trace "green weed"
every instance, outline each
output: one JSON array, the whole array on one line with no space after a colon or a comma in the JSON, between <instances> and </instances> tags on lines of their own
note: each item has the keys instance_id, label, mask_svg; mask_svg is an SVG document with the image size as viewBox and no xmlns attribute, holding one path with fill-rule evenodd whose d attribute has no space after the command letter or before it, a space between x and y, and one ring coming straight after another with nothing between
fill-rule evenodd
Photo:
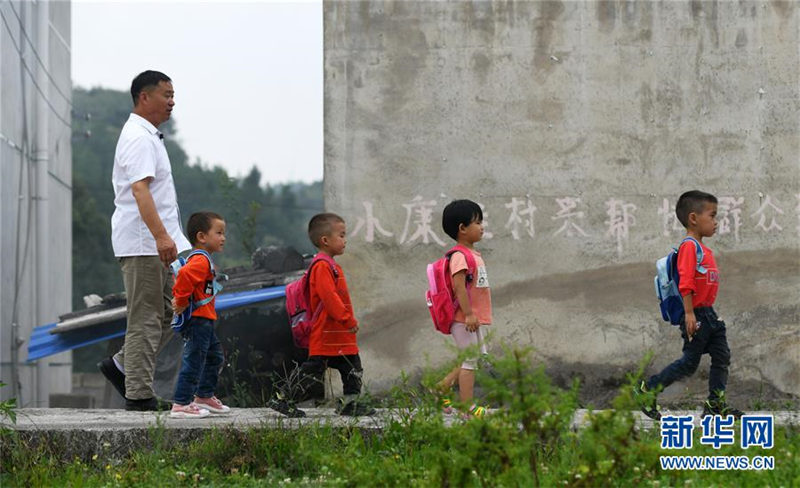
<instances>
[{"instance_id":1,"label":"green weed","mask_svg":"<svg viewBox=\"0 0 800 488\"><path fill-rule=\"evenodd\" d=\"M659 431L641 431L631 390L641 372L633 373L613 403L614 409L590 414L581 429L571 424L577 405L578 383L565 390L554 386L541 365L531 361L529 349L507 348L501 357L488 361L492 374L478 375L487 401L498 409L482 418L443 417L435 396L403 376L385 400L394 414L381 431L359 429L355 424L343 428L321 423L297 427L254 429L245 432L233 429L210 430L201 440L171 445L162 425L148 432L149 447L123 456L113 455L114 449L105 447L88 459L63 459L63 447L58 442L34 444L15 430L5 435L0 450L0 484L4 486L172 486L413 487L568 486L572 487L683 486L800 486L800 438L797 427L776 428L774 449L767 451L728 446L717 450L700 444L695 430L695 448L680 452L661 450ZM777 467L771 471L665 471L660 469L659 456L667 454L694 455L774 455Z\"/></svg>"}]
</instances>

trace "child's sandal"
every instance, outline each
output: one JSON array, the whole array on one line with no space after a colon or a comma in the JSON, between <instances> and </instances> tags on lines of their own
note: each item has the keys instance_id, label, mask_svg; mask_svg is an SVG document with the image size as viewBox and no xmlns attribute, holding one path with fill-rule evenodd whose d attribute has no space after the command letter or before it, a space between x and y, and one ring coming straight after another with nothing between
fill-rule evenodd
<instances>
[{"instance_id":1,"label":"child's sandal","mask_svg":"<svg viewBox=\"0 0 800 488\"><path fill-rule=\"evenodd\" d=\"M468 412L470 416L474 417L479 418L484 416L486 412L486 408L482 406L476 405L478 404L473 404L470 408Z\"/></svg>"},{"instance_id":2,"label":"child's sandal","mask_svg":"<svg viewBox=\"0 0 800 488\"><path fill-rule=\"evenodd\" d=\"M448 415L453 413L454 409L452 402L449 398L443 398L441 401L442 410L444 414L448 414Z\"/></svg>"}]
</instances>

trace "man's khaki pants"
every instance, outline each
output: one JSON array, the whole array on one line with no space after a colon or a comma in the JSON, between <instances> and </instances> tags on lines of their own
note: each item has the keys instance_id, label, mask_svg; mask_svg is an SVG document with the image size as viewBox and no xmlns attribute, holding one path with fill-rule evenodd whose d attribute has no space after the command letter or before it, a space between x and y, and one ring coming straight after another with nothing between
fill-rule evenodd
<instances>
[{"instance_id":1,"label":"man's khaki pants","mask_svg":"<svg viewBox=\"0 0 800 488\"><path fill-rule=\"evenodd\" d=\"M135 400L148 399L156 396L152 387L157 354L167 344L174 334L171 328L172 311L171 307L173 279L170 270L163 265L158 256L119 257L127 299L127 328L123 347L113 358L124 367L126 395L128 399Z\"/></svg>"}]
</instances>

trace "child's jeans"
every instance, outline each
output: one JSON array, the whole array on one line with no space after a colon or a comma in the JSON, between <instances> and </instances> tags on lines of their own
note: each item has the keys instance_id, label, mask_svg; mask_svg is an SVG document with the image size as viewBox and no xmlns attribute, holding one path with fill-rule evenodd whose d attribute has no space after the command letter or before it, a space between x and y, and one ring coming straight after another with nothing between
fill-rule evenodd
<instances>
[{"instance_id":1,"label":"child's jeans","mask_svg":"<svg viewBox=\"0 0 800 488\"><path fill-rule=\"evenodd\" d=\"M308 383L307 387L311 387L310 383L323 381L323 374L327 368L333 368L339 371L343 386L343 395L348 396L359 395L361 391L363 371L361 364L360 356L357 354L354 355L334 356L313 356L301 365L301 369L304 376L304 382Z\"/></svg>"},{"instance_id":2,"label":"child's jeans","mask_svg":"<svg viewBox=\"0 0 800 488\"><path fill-rule=\"evenodd\" d=\"M214 331L214 321L200 317L192 317L187 326L181 334L184 341L184 345L181 368L178 377L174 397L174 403L184 405L191 403L195 395L202 398L208 398L214 396L214 391L217 385L220 368L224 360L224 356L221 344Z\"/></svg>"},{"instance_id":3,"label":"child's jeans","mask_svg":"<svg viewBox=\"0 0 800 488\"><path fill-rule=\"evenodd\" d=\"M686 333L685 322L680 324L680 328L683 340L683 356L666 367L659 373L649 378L646 383L647 389L653 389L660 385L665 388L674 382L693 374L699 365L702 354L707 353L711 356L711 364L709 378L709 400L713 401L718 400L725 390L728 376L728 367L730 363L730 352L726 337L726 324L718 318L712 307L694 308L695 316L700 326L690 342Z\"/></svg>"}]
</instances>

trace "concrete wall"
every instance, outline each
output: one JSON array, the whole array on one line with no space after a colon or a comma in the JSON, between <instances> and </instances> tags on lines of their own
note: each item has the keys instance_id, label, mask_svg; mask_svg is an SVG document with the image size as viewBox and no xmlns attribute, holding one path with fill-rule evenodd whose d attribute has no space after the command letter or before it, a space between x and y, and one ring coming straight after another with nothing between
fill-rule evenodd
<instances>
[{"instance_id":1,"label":"concrete wall","mask_svg":"<svg viewBox=\"0 0 800 488\"><path fill-rule=\"evenodd\" d=\"M680 334L661 319L653 289L654 262L679 241L683 232L672 215L677 196L685 190L700 188L720 196L720 231L706 243L714 250L723 276L717 309L727 323L732 354L730 393L781 398L787 394L800 395L800 252L799 15L797 3L759 1L377 2L325 2L324 15L325 114L325 206L347 218L350 236L343 263L364 328L360 339L368 383L382 388L399 373L452 358L449 339L434 332L424 304L425 266L451 244L440 228L441 210L452 198L471 198L484 206L488 234L479 247L486 257L494 303L494 341L531 345L557 376L582 376L588 397L602 400L648 350L655 350L652 373L680 355ZM669 389L672 396L704 397L707 361L694 380Z\"/></svg>"},{"instance_id":2,"label":"concrete wall","mask_svg":"<svg viewBox=\"0 0 800 488\"><path fill-rule=\"evenodd\" d=\"M71 352L52 356L35 363L26 363L28 340L33 327L57 321L58 315L71 310L72 161L71 153L70 2L3 2L0 6L0 166L0 295L0 380L8 385L0 389L0 399L16 397L20 406L47 407L50 393L66 393L71 391Z\"/></svg>"}]
</instances>

